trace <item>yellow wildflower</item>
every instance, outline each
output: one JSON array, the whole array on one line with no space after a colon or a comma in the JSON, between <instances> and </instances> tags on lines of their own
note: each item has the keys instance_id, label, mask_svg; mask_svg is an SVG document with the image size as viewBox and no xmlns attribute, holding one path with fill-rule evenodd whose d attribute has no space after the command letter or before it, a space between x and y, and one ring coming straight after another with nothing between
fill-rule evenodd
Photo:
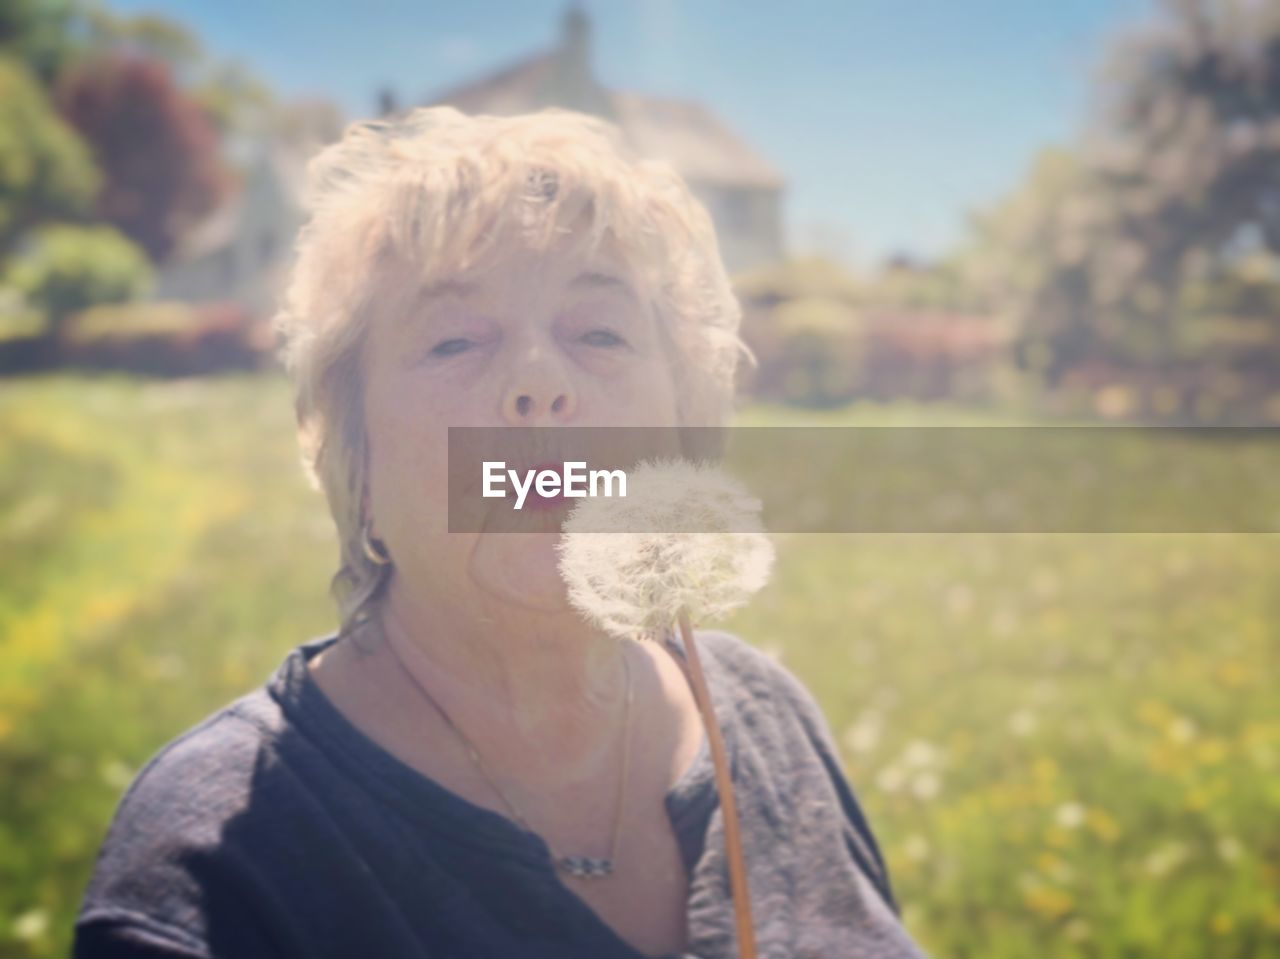
<instances>
[{"instance_id":1,"label":"yellow wildflower","mask_svg":"<svg viewBox=\"0 0 1280 959\"><path fill-rule=\"evenodd\" d=\"M1069 894L1062 890L1047 885L1031 885L1024 892L1024 901L1027 906L1038 914L1046 918L1055 920L1070 912L1074 905L1074 900Z\"/></svg>"},{"instance_id":2,"label":"yellow wildflower","mask_svg":"<svg viewBox=\"0 0 1280 959\"><path fill-rule=\"evenodd\" d=\"M1106 810L1095 807L1089 807L1086 814L1086 822L1088 826L1094 833L1099 838L1108 843L1114 842L1120 835L1121 829L1118 823Z\"/></svg>"}]
</instances>

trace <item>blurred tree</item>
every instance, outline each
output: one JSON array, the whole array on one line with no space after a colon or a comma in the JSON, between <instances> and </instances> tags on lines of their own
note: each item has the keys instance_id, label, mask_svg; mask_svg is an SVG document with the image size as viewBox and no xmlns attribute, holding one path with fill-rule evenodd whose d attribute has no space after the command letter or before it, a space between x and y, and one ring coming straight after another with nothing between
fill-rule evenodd
<instances>
[{"instance_id":1,"label":"blurred tree","mask_svg":"<svg viewBox=\"0 0 1280 959\"><path fill-rule=\"evenodd\" d=\"M239 135L262 136L278 124L278 115L281 108L269 87L246 66L238 62L228 62L211 66L190 88L191 96L201 105L223 137Z\"/></svg>"},{"instance_id":2,"label":"blurred tree","mask_svg":"<svg viewBox=\"0 0 1280 959\"><path fill-rule=\"evenodd\" d=\"M1044 376L1052 385L1067 368L1085 362L1103 348L1103 330L1109 325L1098 305L1108 298L1103 277L1120 271L1126 260L1111 262L1103 248L1116 233L1112 206L1107 202L1105 186L1091 175L1081 155L1063 148L1050 148L1039 154L1026 180L1003 201L972 218L972 240L956 259L973 295L1010 319L1018 332L1016 346L1022 365Z\"/></svg>"},{"instance_id":3,"label":"blurred tree","mask_svg":"<svg viewBox=\"0 0 1280 959\"><path fill-rule=\"evenodd\" d=\"M809 295L790 300L779 305L775 312L775 321L780 342L777 349L761 359L762 363L776 363L779 368L774 374L779 380L780 398L789 403L814 407L834 406L848 401L858 388L863 359L858 315L843 301L820 295Z\"/></svg>"},{"instance_id":4,"label":"blurred tree","mask_svg":"<svg viewBox=\"0 0 1280 959\"><path fill-rule=\"evenodd\" d=\"M971 310L977 305L957 263L948 257L934 262L919 261L904 254L898 254L888 259L868 285L865 294L866 303L910 309L953 310Z\"/></svg>"},{"instance_id":5,"label":"blurred tree","mask_svg":"<svg viewBox=\"0 0 1280 959\"><path fill-rule=\"evenodd\" d=\"M113 56L90 60L75 66L60 80L55 98L62 113L89 144L106 179L97 204L99 215L141 246L154 261L162 261L183 231L214 208L227 186L218 149L217 133L199 106L175 86L168 68L162 62Z\"/></svg>"},{"instance_id":6,"label":"blurred tree","mask_svg":"<svg viewBox=\"0 0 1280 959\"><path fill-rule=\"evenodd\" d=\"M1092 152L1094 165L1124 212L1119 224L1123 237L1132 245L1129 308L1154 335L1162 334L1172 353L1178 349L1180 321L1186 320L1187 286L1231 279L1241 260L1262 251L1280 252L1280 7L1273 3L1243 3L1230 0L1165 0L1166 17L1117 44L1103 87L1106 92L1103 132ZM1237 296L1232 307L1249 306Z\"/></svg>"},{"instance_id":7,"label":"blurred tree","mask_svg":"<svg viewBox=\"0 0 1280 959\"><path fill-rule=\"evenodd\" d=\"M0 5L0 55L10 57L25 64L39 82L46 86L50 85L73 51L71 36L76 10L73 0L5 0Z\"/></svg>"},{"instance_id":8,"label":"blurred tree","mask_svg":"<svg viewBox=\"0 0 1280 959\"><path fill-rule=\"evenodd\" d=\"M166 63L179 83L188 84L194 80L194 74L205 64L205 52L200 39L181 23L158 14L144 13L133 16L120 15L96 3L85 8L85 46L91 54L100 55L109 53L160 61Z\"/></svg>"},{"instance_id":9,"label":"blurred tree","mask_svg":"<svg viewBox=\"0 0 1280 959\"><path fill-rule=\"evenodd\" d=\"M20 62L0 55L0 263L10 254L24 233L33 226L47 220L79 217L90 212L100 179L85 144L57 114L37 82Z\"/></svg>"},{"instance_id":10,"label":"blurred tree","mask_svg":"<svg viewBox=\"0 0 1280 959\"><path fill-rule=\"evenodd\" d=\"M270 88L243 63L218 61L209 55L199 37L181 23L159 14L122 15L94 2L84 13L84 49L92 56L122 56L127 58L158 61L167 65L176 83L203 108L221 135L260 135L272 126L276 102Z\"/></svg>"},{"instance_id":11,"label":"blurred tree","mask_svg":"<svg viewBox=\"0 0 1280 959\"><path fill-rule=\"evenodd\" d=\"M23 293L29 303L45 311L47 336L56 336L68 317L78 311L97 304L123 302L141 296L151 279L150 265L144 252L111 227L56 224L36 229L27 250L10 265L7 282Z\"/></svg>"},{"instance_id":12,"label":"blurred tree","mask_svg":"<svg viewBox=\"0 0 1280 959\"><path fill-rule=\"evenodd\" d=\"M1253 271L1253 300L1212 291L1217 283L1231 283L1241 261L1263 251L1280 254L1280 4L1221 0L1165 0L1160 17L1116 42L1101 77L1102 109L1098 126L1076 150L1048 150L1037 160L1026 182L1004 201L975 219L975 240L959 259L968 282L1017 321L1021 361L1054 383L1070 367L1104 357L1134 366L1163 367L1187 358L1189 324L1203 321L1203 310L1228 305L1261 307L1275 297L1258 293L1259 276Z\"/></svg>"},{"instance_id":13,"label":"blurred tree","mask_svg":"<svg viewBox=\"0 0 1280 959\"><path fill-rule=\"evenodd\" d=\"M1228 0L1165 0L1166 17L1121 41L1115 49L1101 88L1106 92L1102 148L1097 153L1098 168L1122 190L1132 232L1144 244L1144 272L1162 281L1175 275L1187 250L1198 246L1216 250L1249 230L1272 249L1280 251L1280 5Z\"/></svg>"},{"instance_id":14,"label":"blurred tree","mask_svg":"<svg viewBox=\"0 0 1280 959\"><path fill-rule=\"evenodd\" d=\"M804 296L822 296L852 304L858 302L861 296L861 287L857 280L839 263L825 256L804 256L791 258L759 267L735 277L734 284L736 292L749 303L763 307L771 307L783 301Z\"/></svg>"}]
</instances>

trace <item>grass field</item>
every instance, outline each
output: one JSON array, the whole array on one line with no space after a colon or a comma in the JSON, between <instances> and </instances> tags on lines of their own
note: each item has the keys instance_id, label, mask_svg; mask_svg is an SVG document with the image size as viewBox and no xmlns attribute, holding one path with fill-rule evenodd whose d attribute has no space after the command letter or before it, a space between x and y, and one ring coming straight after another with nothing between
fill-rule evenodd
<instances>
[{"instance_id":1,"label":"grass field","mask_svg":"<svg viewBox=\"0 0 1280 959\"><path fill-rule=\"evenodd\" d=\"M886 855L908 928L936 957L1280 957L1280 705L1274 692L1280 658L1280 537L1259 535L1059 535L783 536L775 582L729 627L783 659L819 699ZM214 709L263 681L291 646L329 629L333 536L321 498L306 487L297 464L287 386L273 377L170 382L55 377L0 385L0 956L65 956L71 923L109 817L136 768L159 746ZM928 413L904 407L826 416L826 422L920 422ZM749 423L797 423L797 413L749 411Z\"/></svg>"}]
</instances>

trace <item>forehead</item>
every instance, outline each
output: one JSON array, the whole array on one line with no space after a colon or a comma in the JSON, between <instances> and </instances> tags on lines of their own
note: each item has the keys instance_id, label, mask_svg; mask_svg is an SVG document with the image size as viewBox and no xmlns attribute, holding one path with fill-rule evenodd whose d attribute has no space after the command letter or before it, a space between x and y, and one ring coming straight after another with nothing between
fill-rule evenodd
<instances>
[{"instance_id":1,"label":"forehead","mask_svg":"<svg viewBox=\"0 0 1280 959\"><path fill-rule=\"evenodd\" d=\"M648 299L643 275L623 252L621 245L608 238L598 244L583 243L581 238L569 237L547 246L514 240L496 244L473 264L442 270L423 270L405 262L398 271L397 285L406 305L421 306L443 299L490 301L515 300L523 305L539 298L596 295L616 296L634 300L638 306Z\"/></svg>"}]
</instances>

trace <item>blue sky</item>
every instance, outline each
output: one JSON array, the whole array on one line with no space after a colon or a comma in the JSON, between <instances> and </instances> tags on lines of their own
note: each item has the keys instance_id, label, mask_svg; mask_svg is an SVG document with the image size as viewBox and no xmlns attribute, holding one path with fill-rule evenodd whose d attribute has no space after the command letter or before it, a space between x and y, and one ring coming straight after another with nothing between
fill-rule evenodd
<instances>
[{"instance_id":1,"label":"blue sky","mask_svg":"<svg viewBox=\"0 0 1280 959\"><path fill-rule=\"evenodd\" d=\"M594 28L593 45L596 74L609 87L697 98L708 105L782 171L788 182L786 221L791 248L820 248L865 265L898 250L928 256L943 252L963 236L967 211L987 205L1018 182L1038 148L1070 139L1088 118L1094 73L1105 43L1115 31L1152 15L1154 0L856 0L822 3L805 0L585 0ZM379 86L390 85L409 103L554 44L566 0L452 0L369 0L343 4L293 0L108 0L116 11L160 11L193 27L216 57L244 60L285 96L321 94L336 100L350 116L368 114Z\"/></svg>"}]
</instances>

